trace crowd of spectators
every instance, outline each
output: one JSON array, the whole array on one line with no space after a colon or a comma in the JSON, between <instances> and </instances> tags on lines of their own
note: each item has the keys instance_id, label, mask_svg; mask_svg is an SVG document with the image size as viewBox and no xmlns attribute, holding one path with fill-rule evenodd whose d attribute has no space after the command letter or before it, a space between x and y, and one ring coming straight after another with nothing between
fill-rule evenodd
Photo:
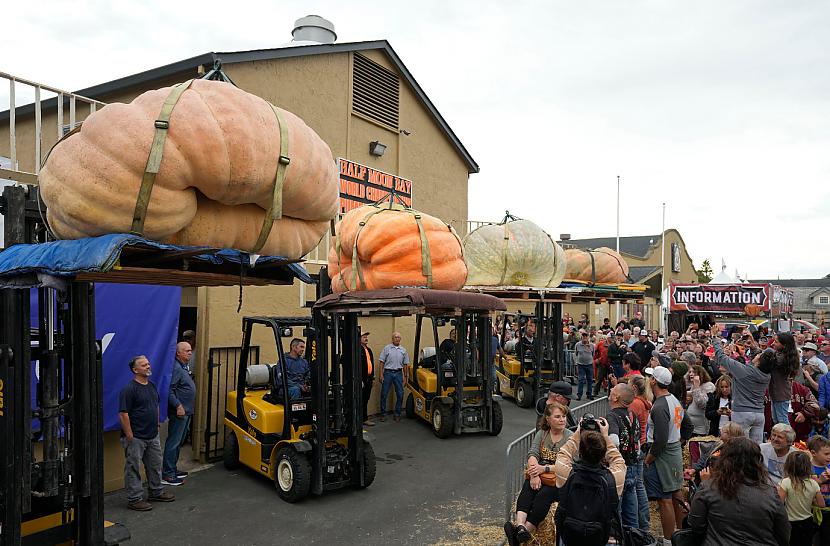
<instances>
[{"instance_id":1,"label":"crowd of spectators","mask_svg":"<svg viewBox=\"0 0 830 546\"><path fill-rule=\"evenodd\" d=\"M608 318L598 327L590 325L586 314L576 321L567 315L563 322L567 373L576 386L576 396L567 382L556 382L551 388L560 410L562 401L607 395L610 408L598 435L608 443L609 455L605 471L617 479L620 494L612 500L620 524L607 540L614 542L630 529L651 530L648 501L656 502L663 544L670 545L673 534L677 543L701 545L756 544L809 546L830 544L830 440L828 436L828 413L830 409L830 338L826 331L767 334L744 327L712 324L706 329L692 323L685 332L672 331L665 335L647 328L639 313L631 321L623 319L613 326ZM509 544L519 544L531 536L508 523L505 528ZM553 487L565 488L567 479L560 476ZM571 442L580 446L580 424ZM537 526L542 517L537 508L532 525ZM559 494L549 491L545 498L555 502ZM556 453L549 452L547 462L556 464ZM547 411L544 405L553 395L540 401L539 411Z\"/></svg>"}]
</instances>

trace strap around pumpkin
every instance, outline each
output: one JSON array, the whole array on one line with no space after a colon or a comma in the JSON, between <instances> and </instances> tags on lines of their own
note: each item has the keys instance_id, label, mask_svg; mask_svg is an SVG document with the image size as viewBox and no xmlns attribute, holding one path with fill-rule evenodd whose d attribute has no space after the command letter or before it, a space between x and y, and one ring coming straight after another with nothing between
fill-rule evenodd
<instances>
[{"instance_id":1,"label":"strap around pumpkin","mask_svg":"<svg viewBox=\"0 0 830 546\"><path fill-rule=\"evenodd\" d=\"M376 209L368 213L359 224L352 250L352 267L351 290L358 290L358 278L362 287L366 288L366 283L360 263L358 252L359 237L363 229L374 215L386 211L394 211L412 214L416 222L419 232L421 247L422 273L427 280L427 287L432 289L433 283L433 276L431 260L431 254L425 228L422 223L421 214L409 208L396 204L391 204L386 208L381 208L375 204L371 206ZM337 243L339 246L339 239Z\"/></svg>"},{"instance_id":2,"label":"strap around pumpkin","mask_svg":"<svg viewBox=\"0 0 830 546\"><path fill-rule=\"evenodd\" d=\"M279 109L272 104L268 103L276 117L280 135L280 151L278 159L271 204L265 214L259 237L250 252L255 253L259 252L266 242L271 231L274 221L282 217L282 193L286 169L290 163L290 159L288 156L288 132L286 123Z\"/></svg>"},{"instance_id":3,"label":"strap around pumpkin","mask_svg":"<svg viewBox=\"0 0 830 546\"><path fill-rule=\"evenodd\" d=\"M192 79L174 86L163 104L158 119L154 121L155 132L148 157L137 199L131 229L131 233L138 235L143 235L145 221L152 191L156 176L159 171L169 127L170 118L173 110L183 93L193 83Z\"/></svg>"},{"instance_id":4,"label":"strap around pumpkin","mask_svg":"<svg viewBox=\"0 0 830 546\"><path fill-rule=\"evenodd\" d=\"M508 225L510 223L506 222L502 225L504 226L503 247L502 258L503 256L503 266L502 273L499 285L504 285L509 264L508 256L509 248L509 230Z\"/></svg>"}]
</instances>

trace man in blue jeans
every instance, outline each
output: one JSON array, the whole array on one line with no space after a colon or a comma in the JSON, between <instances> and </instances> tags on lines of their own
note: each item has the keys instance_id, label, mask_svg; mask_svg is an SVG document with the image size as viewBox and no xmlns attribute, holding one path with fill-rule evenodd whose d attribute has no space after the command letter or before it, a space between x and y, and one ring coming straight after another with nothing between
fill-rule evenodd
<instances>
[{"instance_id":1,"label":"man in blue jeans","mask_svg":"<svg viewBox=\"0 0 830 546\"><path fill-rule=\"evenodd\" d=\"M382 384L380 404L380 421L385 421L386 410L389 391L394 386L396 398L394 417L395 422L400 421L403 397L403 385L407 382L408 366L410 362L406 349L401 346L401 336L400 332L393 332L392 337L392 342L384 347L379 357L380 367L380 380Z\"/></svg>"},{"instance_id":2,"label":"man in blue jeans","mask_svg":"<svg viewBox=\"0 0 830 546\"><path fill-rule=\"evenodd\" d=\"M287 387L289 400L294 400L310 392L310 367L307 360L304 358L305 342L301 339L295 338L291 340L289 353L284 356L287 379ZM277 365L277 385L283 384L280 377L280 369Z\"/></svg>"},{"instance_id":3,"label":"man in blue jeans","mask_svg":"<svg viewBox=\"0 0 830 546\"><path fill-rule=\"evenodd\" d=\"M593 382L593 366L595 347L589 340L589 334L583 330L581 337L581 341L577 343L574 348L574 357L578 372L578 379L577 400L581 400L583 389L587 382L587 399L593 400L592 390Z\"/></svg>"},{"instance_id":4,"label":"man in blue jeans","mask_svg":"<svg viewBox=\"0 0 830 546\"><path fill-rule=\"evenodd\" d=\"M162 476L162 484L174 486L183 485L187 472L178 472L177 467L181 447L184 441L194 410L196 394L195 384L188 371L187 366L192 354L192 349L188 342L179 342L176 347L176 354L173 366L168 398L168 435L164 446Z\"/></svg>"},{"instance_id":5,"label":"man in blue jeans","mask_svg":"<svg viewBox=\"0 0 830 546\"><path fill-rule=\"evenodd\" d=\"M626 473L623 492L620 498L620 504L622 523L626 526L648 530L649 519L648 512L648 501L642 479L642 465L640 459L640 437L641 425L634 414L629 411L628 407L633 401L635 396L634 389L625 383L620 383L611 390L608 397L611 410L606 417L609 425L609 438L619 450L626 464ZM645 512L645 521L640 517Z\"/></svg>"}]
</instances>

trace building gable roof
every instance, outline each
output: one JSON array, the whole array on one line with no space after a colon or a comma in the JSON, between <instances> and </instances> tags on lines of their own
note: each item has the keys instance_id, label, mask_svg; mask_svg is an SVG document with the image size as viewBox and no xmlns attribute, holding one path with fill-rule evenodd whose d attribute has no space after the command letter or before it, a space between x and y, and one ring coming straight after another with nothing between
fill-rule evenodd
<instances>
[{"instance_id":1,"label":"building gable roof","mask_svg":"<svg viewBox=\"0 0 830 546\"><path fill-rule=\"evenodd\" d=\"M388 41L384 40L358 42L305 45L232 52L210 52L73 92L91 98L98 98L126 89L195 69L201 66L213 67L216 61L227 64L263 60L281 59L323 54L331 54L372 50L383 50L401 75L465 162L469 173L479 173L479 166L401 60ZM17 116L33 112L34 105L25 105L16 110ZM42 102L43 109L56 105L56 97ZM0 113L0 121L9 117L8 111Z\"/></svg>"},{"instance_id":2,"label":"building gable roof","mask_svg":"<svg viewBox=\"0 0 830 546\"><path fill-rule=\"evenodd\" d=\"M809 294L808 298L814 298L814 297L823 293L824 294L830 295L830 288L826 287L822 287L817 290L816 290Z\"/></svg>"},{"instance_id":3,"label":"building gable roof","mask_svg":"<svg viewBox=\"0 0 830 546\"><path fill-rule=\"evenodd\" d=\"M650 248L658 242L660 238L660 234L654 235L620 237L620 252L645 259L649 253ZM566 241L560 241L560 244L575 246L579 248L590 249L594 249L602 247L607 247L612 249L616 248L616 237L599 237L601 238L579 239L573 239Z\"/></svg>"},{"instance_id":4,"label":"building gable roof","mask_svg":"<svg viewBox=\"0 0 830 546\"><path fill-rule=\"evenodd\" d=\"M826 287L830 288L830 278L813 279L777 279L755 280L748 281L752 283L772 284L788 288L815 288Z\"/></svg>"}]
</instances>

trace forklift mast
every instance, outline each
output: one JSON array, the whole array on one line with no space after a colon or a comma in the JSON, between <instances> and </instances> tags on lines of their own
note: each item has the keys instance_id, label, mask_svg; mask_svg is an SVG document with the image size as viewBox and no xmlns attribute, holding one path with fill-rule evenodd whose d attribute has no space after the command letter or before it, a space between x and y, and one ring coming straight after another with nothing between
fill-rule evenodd
<instances>
[{"instance_id":1,"label":"forklift mast","mask_svg":"<svg viewBox=\"0 0 830 546\"><path fill-rule=\"evenodd\" d=\"M32 328L29 289L1 288L0 296L0 446L0 546L73 541L78 544L100 544L104 542L103 498L102 391L100 351L95 340L94 300L93 283L72 282L65 293L49 288L37 288L38 327ZM36 187L14 186L4 188L0 205L4 218L5 245L46 242L47 232ZM31 398L32 367L36 361L38 377L35 399ZM21 530L23 522L29 522L40 532L24 537ZM36 441L41 442L42 456L36 461L33 448ZM33 419L37 419L38 426L33 431Z\"/></svg>"}]
</instances>

